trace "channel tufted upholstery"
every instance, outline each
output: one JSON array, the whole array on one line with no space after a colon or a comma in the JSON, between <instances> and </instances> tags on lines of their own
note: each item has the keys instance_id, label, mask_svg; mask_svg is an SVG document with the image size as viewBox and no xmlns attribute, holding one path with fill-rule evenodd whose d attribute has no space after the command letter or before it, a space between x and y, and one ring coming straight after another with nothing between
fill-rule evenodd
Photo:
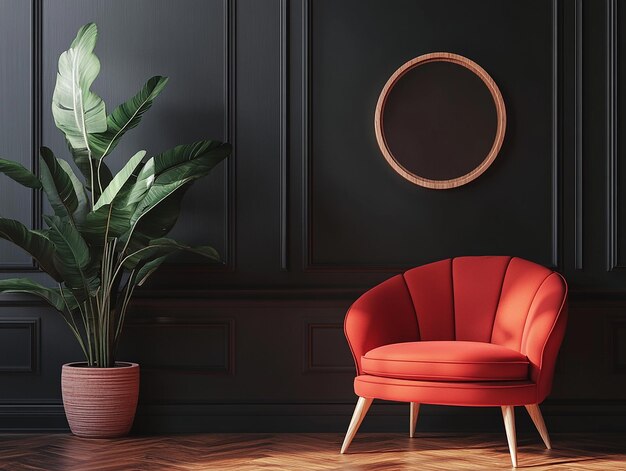
<instances>
[{"instance_id":1,"label":"channel tufted upholstery","mask_svg":"<svg viewBox=\"0 0 626 471\"><path fill-rule=\"evenodd\" d=\"M499 256L478 256L448 259L415 268L387 280L362 295L350 308L345 319L345 333L356 364L355 392L361 398L436 404L466 406L495 406L536 405L542 402L550 392L557 354L564 335L567 315L567 284L561 275L540 265L517 257Z\"/></svg>"}]
</instances>

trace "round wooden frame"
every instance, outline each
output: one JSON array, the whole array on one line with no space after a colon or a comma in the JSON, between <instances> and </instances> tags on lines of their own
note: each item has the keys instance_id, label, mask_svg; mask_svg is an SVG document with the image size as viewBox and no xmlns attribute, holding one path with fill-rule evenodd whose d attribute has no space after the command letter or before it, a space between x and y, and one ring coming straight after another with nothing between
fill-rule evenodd
<instances>
[{"instance_id":1,"label":"round wooden frame","mask_svg":"<svg viewBox=\"0 0 626 471\"><path fill-rule=\"evenodd\" d=\"M506 112L504 102L499 89L489 74L481 67L470 59L453 53L441 52L435 52L422 55L410 60L397 69L387 82L382 90L377 103L374 121L377 142L386 160L395 171L403 177L414 184L433 189L448 189L458 187L468 183L479 177L494 161L502 145L506 127ZM414 174L403 167L395 158L388 147L384 133L383 113L387 98L391 90L401 77L415 67L434 61L450 62L467 68L479 77L487 87L493 98L496 109L497 119L497 126L496 135L490 151L484 160L471 171L464 175L449 180L432 180Z\"/></svg>"}]
</instances>

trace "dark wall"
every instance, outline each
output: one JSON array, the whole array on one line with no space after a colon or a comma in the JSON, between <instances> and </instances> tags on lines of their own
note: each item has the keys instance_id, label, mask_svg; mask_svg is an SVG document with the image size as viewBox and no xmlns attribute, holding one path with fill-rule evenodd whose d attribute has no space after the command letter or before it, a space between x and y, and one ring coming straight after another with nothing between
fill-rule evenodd
<instances>
[{"instance_id":1,"label":"dark wall","mask_svg":"<svg viewBox=\"0 0 626 471\"><path fill-rule=\"evenodd\" d=\"M623 192L626 125L626 100L620 86L626 83L626 4L621 1L394 0L237 0L0 0L0 153L36 170L36 149L42 144L64 153L63 139L53 124L50 105L58 57L84 22L97 21L101 36L96 50L103 67L94 87L111 108L133 94L151 74L170 76L169 88L110 158L115 169L139 148L151 153L202 137L232 141L236 154L190 192L175 235L192 243L211 243L223 254L224 266L214 267L183 258L171 262L137 295L119 357L142 364L141 404L136 424L138 430L344 430L353 406L353 363L341 330L345 310L361 292L405 268L443 258L468 254L507 254L521 256L560 270L571 286L570 320L552 395L544 409L552 429L626 429L626 205ZM494 164L478 180L457 189L436 192L409 184L387 165L376 144L372 122L376 100L387 78L406 60L434 50L454 52L473 59L491 74L504 96L508 120L504 145ZM0 430L66 428L60 400L60 366L81 356L62 320L46 306L18 296L0 299ZM426 407L419 425L423 430L501 428L497 411ZM42 196L19 188L0 179L0 214L41 226ZM0 277L29 276L44 279L28 258L0 241ZM404 430L405 405L375 404L365 427Z\"/></svg>"}]
</instances>

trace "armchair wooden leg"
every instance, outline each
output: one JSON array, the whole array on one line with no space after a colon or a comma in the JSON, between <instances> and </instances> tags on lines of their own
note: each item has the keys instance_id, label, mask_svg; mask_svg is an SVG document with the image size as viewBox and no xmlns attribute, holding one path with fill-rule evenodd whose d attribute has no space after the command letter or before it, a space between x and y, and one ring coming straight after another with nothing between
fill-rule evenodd
<instances>
[{"instance_id":1,"label":"armchair wooden leg","mask_svg":"<svg viewBox=\"0 0 626 471\"><path fill-rule=\"evenodd\" d=\"M516 434L515 425L514 406L501 406L505 427L506 431L507 439L511 457L513 467L517 467L517 457Z\"/></svg>"},{"instance_id":2,"label":"armchair wooden leg","mask_svg":"<svg viewBox=\"0 0 626 471\"><path fill-rule=\"evenodd\" d=\"M525 407L529 414L541 437L547 449L552 449L550 440L547 429L538 404L533 404L527 405Z\"/></svg>"},{"instance_id":3,"label":"armchair wooden leg","mask_svg":"<svg viewBox=\"0 0 626 471\"><path fill-rule=\"evenodd\" d=\"M350 445L369 408L373 402L372 398L359 397L350 423L343 443L341 449L341 454L345 453L345 452Z\"/></svg>"},{"instance_id":4,"label":"armchair wooden leg","mask_svg":"<svg viewBox=\"0 0 626 471\"><path fill-rule=\"evenodd\" d=\"M411 439L412 437L413 439L416 426L420 404L415 402L410 402L410 426L409 435Z\"/></svg>"}]
</instances>

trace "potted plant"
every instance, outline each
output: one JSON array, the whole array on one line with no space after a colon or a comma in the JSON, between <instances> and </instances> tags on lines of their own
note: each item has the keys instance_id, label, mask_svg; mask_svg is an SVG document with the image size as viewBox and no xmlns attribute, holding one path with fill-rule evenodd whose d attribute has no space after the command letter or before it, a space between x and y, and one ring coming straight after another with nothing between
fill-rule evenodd
<instances>
[{"instance_id":1,"label":"potted plant","mask_svg":"<svg viewBox=\"0 0 626 471\"><path fill-rule=\"evenodd\" d=\"M166 236L178 219L182 197L193 182L203 176L231 153L231 145L207 140L179 146L146 159L145 150L134 154L116 175L112 174L105 162L124 134L139 124L143 114L165 87L168 79L160 76L149 79L138 94L116 108L107 116L104 101L89 88L99 73L100 63L93 51L97 40L97 26L91 23L81 28L69 49L60 55L52 105L55 124L64 134L75 165L84 177L79 179L70 163L56 157L50 149L43 147L40 153L40 171L38 177L16 162L0 159L0 172L22 185L45 193L54 214L43 216L47 227L41 230L30 230L18 221L0 217L0 238L9 240L29 253L57 285L45 286L28 279L0 279L0 293L27 293L41 297L62 315L85 355L85 362L65 364L62 369L62 395L68 421L73 434L85 437L112 437L128 434L133 421L139 388L139 365L116 361L115 354L132 294L172 254L181 250L190 251L213 260L220 259L215 250L209 246L189 247Z\"/></svg>"}]
</instances>

